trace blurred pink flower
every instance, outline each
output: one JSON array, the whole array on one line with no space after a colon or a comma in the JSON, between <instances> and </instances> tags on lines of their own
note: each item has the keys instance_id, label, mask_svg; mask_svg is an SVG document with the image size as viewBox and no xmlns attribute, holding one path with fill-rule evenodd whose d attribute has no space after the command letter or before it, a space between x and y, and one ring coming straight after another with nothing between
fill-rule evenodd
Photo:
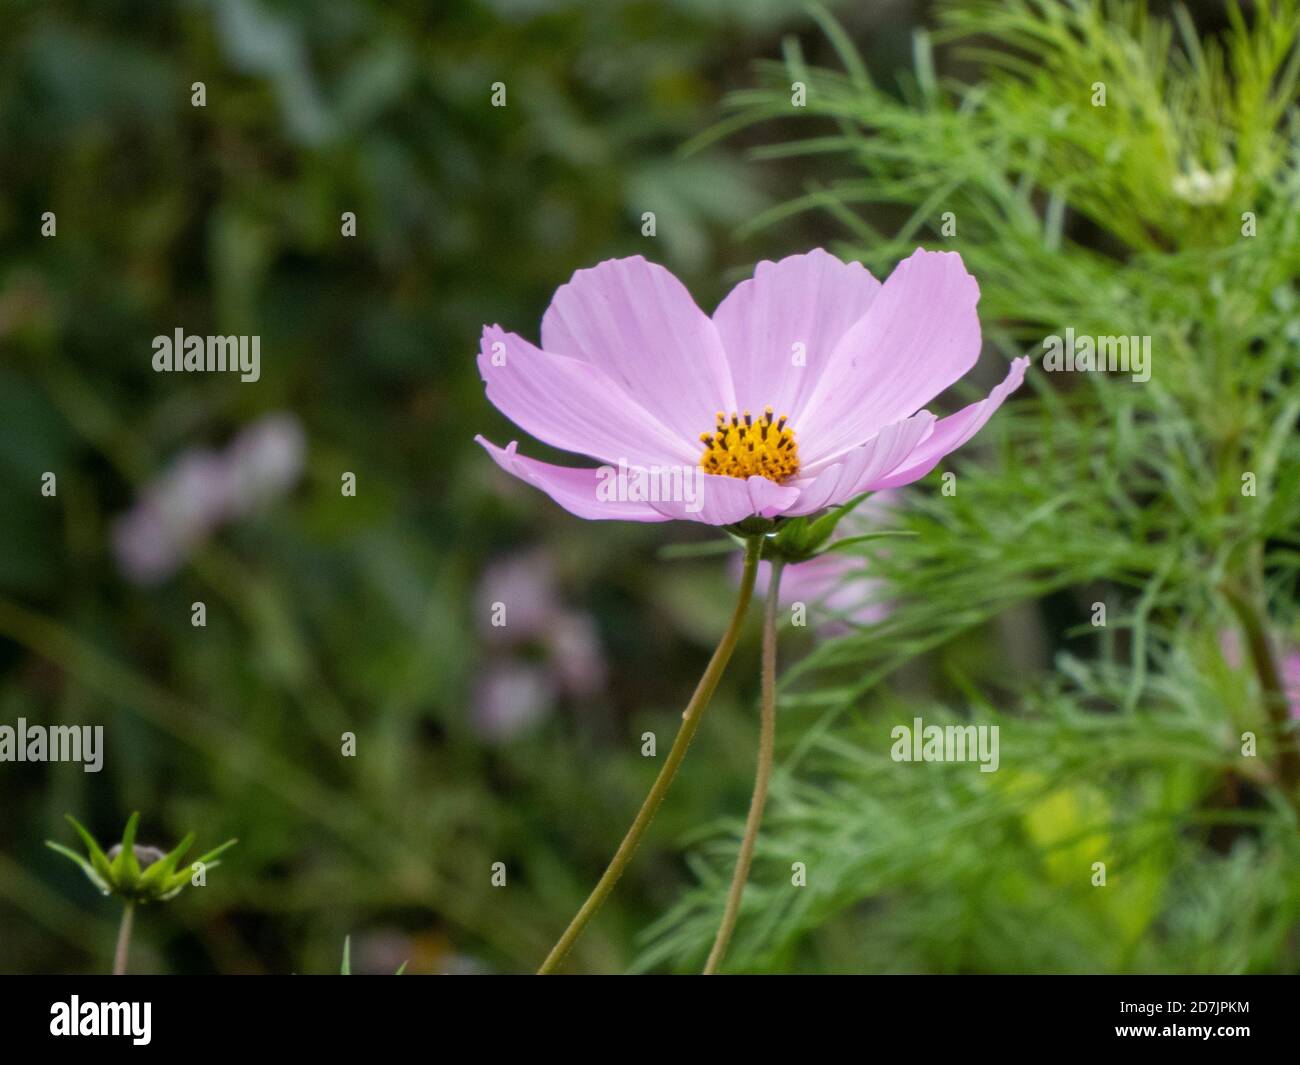
<instances>
[{"instance_id":1,"label":"blurred pink flower","mask_svg":"<svg viewBox=\"0 0 1300 1065\"><path fill-rule=\"evenodd\" d=\"M478 362L489 400L514 423L548 445L597 458L603 469L559 467L517 454L517 441L503 449L476 437L501 468L538 488L577 517L652 522L681 519L726 526L750 516L807 515L862 493L914 482L977 432L1022 380L1029 359L1015 359L1005 380L984 399L940 420L921 407L972 370L981 349L977 284L956 252L915 251L881 284L859 263L844 263L821 249L756 266L755 276L734 288L709 318L670 272L637 256L579 271L557 291L542 321L540 348L494 325L484 328ZM606 490L611 467L690 473L699 493L612 493Z\"/></svg>"},{"instance_id":2,"label":"blurred pink flower","mask_svg":"<svg viewBox=\"0 0 1300 1065\"><path fill-rule=\"evenodd\" d=\"M549 713L562 698L591 699L605 690L606 666L595 624L589 615L568 608L560 595L551 556L539 550L502 558L486 568L475 596L480 633L490 658L476 685L473 719L476 730L485 739L502 742L520 734Z\"/></svg>"},{"instance_id":3,"label":"blurred pink flower","mask_svg":"<svg viewBox=\"0 0 1300 1065\"><path fill-rule=\"evenodd\" d=\"M210 535L220 522L229 490L227 470L215 452L196 449L183 453L169 469L145 489L137 503L114 522L111 533L113 549L121 570L129 579L142 584L156 583L173 573L193 549Z\"/></svg>"},{"instance_id":4,"label":"blurred pink flower","mask_svg":"<svg viewBox=\"0 0 1300 1065\"><path fill-rule=\"evenodd\" d=\"M594 621L588 614L564 613L555 618L544 639L560 686L568 694L576 698L593 698L604 690L606 678L606 667Z\"/></svg>"},{"instance_id":5,"label":"blurred pink flower","mask_svg":"<svg viewBox=\"0 0 1300 1065\"><path fill-rule=\"evenodd\" d=\"M297 419L290 414L276 413L265 417L251 424L236 436L224 454L232 484L227 510L231 516L242 516L258 509L291 489L302 472L305 460L305 437Z\"/></svg>"},{"instance_id":6,"label":"blurred pink flower","mask_svg":"<svg viewBox=\"0 0 1300 1065\"><path fill-rule=\"evenodd\" d=\"M779 598L780 605L787 608L801 601L815 612L814 625L822 635L832 635L854 626L870 625L884 619L890 612L889 604L878 601L883 582L866 575L866 561L860 556L828 551L803 563L787 564L783 570ZM865 534L877 530L896 501L897 492L890 490L871 495L840 522L836 539ZM770 578L771 563L760 562L757 585L762 588ZM739 581L742 561L735 555L732 560L732 576Z\"/></svg>"},{"instance_id":7,"label":"blurred pink flower","mask_svg":"<svg viewBox=\"0 0 1300 1065\"><path fill-rule=\"evenodd\" d=\"M882 585L879 580L854 574L861 574L865 567L862 557L832 553L818 556L805 562L786 566L782 576L779 601L785 608L799 602L816 607L826 619L817 625L824 633L843 631L849 625L862 626L880 621L890 613L890 607L874 599ZM770 563L760 563L759 585L770 575Z\"/></svg>"},{"instance_id":8,"label":"blurred pink flower","mask_svg":"<svg viewBox=\"0 0 1300 1065\"><path fill-rule=\"evenodd\" d=\"M1282 681L1290 706L1290 711L1293 718L1300 719L1300 651L1293 650L1283 656L1281 662Z\"/></svg>"},{"instance_id":9,"label":"blurred pink flower","mask_svg":"<svg viewBox=\"0 0 1300 1065\"><path fill-rule=\"evenodd\" d=\"M504 741L519 735L550 713L559 695L549 671L544 665L510 658L487 665L478 678L473 705L473 725L480 738L491 741Z\"/></svg>"},{"instance_id":10,"label":"blurred pink flower","mask_svg":"<svg viewBox=\"0 0 1300 1065\"><path fill-rule=\"evenodd\" d=\"M306 443L299 422L289 414L272 414L243 429L223 452L197 448L184 451L159 477L144 488L135 504L112 523L111 546L121 572L138 584L156 584L174 573L193 551L224 524L250 514L290 488L302 470Z\"/></svg>"},{"instance_id":11,"label":"blurred pink flower","mask_svg":"<svg viewBox=\"0 0 1300 1065\"><path fill-rule=\"evenodd\" d=\"M483 572L476 596L480 633L492 643L508 645L527 642L544 633L561 606L552 560L544 551L536 550L507 556L492 562ZM498 603L504 610L504 624L494 622Z\"/></svg>"}]
</instances>

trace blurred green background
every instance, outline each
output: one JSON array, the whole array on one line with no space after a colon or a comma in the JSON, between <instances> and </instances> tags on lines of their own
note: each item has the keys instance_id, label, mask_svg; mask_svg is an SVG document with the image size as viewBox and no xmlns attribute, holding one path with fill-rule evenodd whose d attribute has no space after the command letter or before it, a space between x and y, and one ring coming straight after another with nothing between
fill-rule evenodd
<instances>
[{"instance_id":1,"label":"blurred green background","mask_svg":"<svg viewBox=\"0 0 1300 1065\"><path fill-rule=\"evenodd\" d=\"M718 567L665 573L653 556L663 530L584 525L498 473L471 438L509 432L484 398L473 360L482 323L498 321L534 338L551 292L576 268L637 251L670 265L709 306L760 252L728 234L773 197L730 149L679 159L679 145L717 119L717 103L789 29L817 36L797 2L466 0L401 3L4 3L0 13L0 148L5 174L0 218L0 558L0 719L104 724L106 769L6 764L0 770L0 970L21 972L97 970L116 912L40 841L69 834L61 814L71 810L108 841L139 808L144 842L238 836L241 843L211 885L141 920L137 967L170 971L329 971L351 931L356 968L444 968L525 969L537 961L631 814L654 768L638 754L643 729L669 727L715 640L730 591ZM222 450L246 425L288 412L306 437L306 467L293 489L199 542L175 572L144 586L129 579L113 554L113 521L189 448ZM173 331L261 335L261 381L151 372L151 338ZM485 646L487 573L492 565L569 620L572 648ZM618 964L628 935L672 893L675 858L649 852L589 944L591 964ZM736 781L710 773L685 782L655 833L661 845L744 789L745 755L735 752ZM579 660L572 683L553 683L547 657ZM489 865L501 859L512 869L510 891L488 890ZM701 745L700 761L729 757L723 732ZM742 667L724 703L744 702L754 689ZM499 705L524 705L522 727L492 721ZM357 733L358 758L339 757L342 732ZM45 470L57 472L57 498L35 491ZM207 628L190 626L192 602L207 603ZM507 108L489 106L495 81L507 84ZM657 237L641 237L642 212L656 212ZM357 474L356 498L340 495L342 472ZM190 106L193 82L206 83L206 108ZM57 237L40 236L44 211L56 213ZM356 213L356 238L341 236L342 212ZM203 476L174 490L202 494Z\"/></svg>"},{"instance_id":2,"label":"blurred green background","mask_svg":"<svg viewBox=\"0 0 1300 1065\"><path fill-rule=\"evenodd\" d=\"M440 0L436 2L4 2L0 26L0 722L103 724L107 748L103 773L68 765L0 765L0 970L11 973L104 971L118 911L41 841L74 842L61 817L69 810L110 843L132 810L142 811L141 842L169 845L193 827L200 850L239 837L208 885L139 915L132 969L176 973L332 973L351 934L353 972L513 972L535 968L603 868L658 767L640 754L643 731L656 731L662 752L730 609L732 578L717 560L664 562L659 547L702 537L699 529L581 522L497 471L471 439L520 437L486 402L474 361L481 325L494 321L533 339L551 292L577 268L638 252L673 268L707 310L757 261L828 242L842 227L821 213L741 228L844 161L747 157L760 135L745 129L695 154L680 149L720 120L724 93L753 84L753 61L791 54L834 63L826 32L793 0ZM984 970L1210 965L1189 955L1163 962L1133 945L1158 918L1141 885L1128 888L1132 935L1110 952L1111 916L1069 918L1084 947L1072 954L1009 947L1043 902L1022 869L986 870L967 852L972 881L937 887L932 906L870 933L872 904L846 914L809 954L791 950L754 968ZM752 776L758 648L750 634L645 848L574 956L577 968L684 967L690 950L643 957L644 933L701 873L688 856L702 828L743 814ZM1046 669L1090 598L1073 592L958 634L940 650L917 640L888 700L901 721L916 694L961 697ZM174 331L261 335L261 380L152 373L151 339ZM914 63L912 31L932 18L926 3L832 5L879 83ZM1053 793L1000 842L1021 857L1088 839L1087 815L1124 800L1080 791ZM1293 965L1294 850L1271 950L1243 967ZM955 948L953 938L977 907L965 893L987 871L999 921ZM260 504L240 509L223 495L240 476L259 486ZM920 840L895 839L920 866L944 861ZM516 611L506 639L487 623L496 600ZM796 661L817 637L797 632L782 651ZM39 494L44 471L57 473L57 497ZM508 886L490 886L492 863L506 863ZM1196 19L1219 26L1217 5L1200 5ZM356 734L356 758L340 756L343 733ZM507 107L489 106L496 81L506 84ZM206 603L206 627L191 626L193 602ZM202 81L207 106L191 107L191 83ZM341 235L342 213L356 213L356 237ZM57 216L57 236L41 236L43 212ZM644 211L655 211L657 235L641 235ZM1033 785L1025 773L998 784L1009 791Z\"/></svg>"}]
</instances>

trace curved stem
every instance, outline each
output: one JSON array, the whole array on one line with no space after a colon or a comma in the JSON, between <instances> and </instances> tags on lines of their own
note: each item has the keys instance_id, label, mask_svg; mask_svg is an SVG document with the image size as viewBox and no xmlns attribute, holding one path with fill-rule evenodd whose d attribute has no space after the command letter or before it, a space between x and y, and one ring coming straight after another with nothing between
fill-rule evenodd
<instances>
[{"instance_id":1,"label":"curved stem","mask_svg":"<svg viewBox=\"0 0 1300 1065\"><path fill-rule=\"evenodd\" d=\"M673 744L657 777L632 824L602 877L538 970L538 975L551 974L556 970L578 937L611 892L631 859L645 831L653 819L673 780L735 648L752 595L762 543L762 536L752 536L747 539L740 589L732 618L704 672L683 714L683 720Z\"/></svg>"},{"instance_id":2,"label":"curved stem","mask_svg":"<svg viewBox=\"0 0 1300 1065\"><path fill-rule=\"evenodd\" d=\"M760 733L755 784L740 850L735 867L722 921L704 969L704 975L716 974L725 954L737 921L764 810L774 759L775 725L776 614L782 562L774 559L765 606L762 644Z\"/></svg>"},{"instance_id":3,"label":"curved stem","mask_svg":"<svg viewBox=\"0 0 1300 1065\"><path fill-rule=\"evenodd\" d=\"M135 903L128 900L125 904L120 924L116 945L112 975L124 975L126 971L128 953L132 931Z\"/></svg>"},{"instance_id":4,"label":"curved stem","mask_svg":"<svg viewBox=\"0 0 1300 1065\"><path fill-rule=\"evenodd\" d=\"M1226 584L1221 588L1237 616L1246 640L1247 650L1259 682L1266 710L1278 744L1278 781L1292 804L1297 803L1296 788L1300 778L1300 738L1291 732L1289 703L1263 613L1248 593L1233 584Z\"/></svg>"}]
</instances>

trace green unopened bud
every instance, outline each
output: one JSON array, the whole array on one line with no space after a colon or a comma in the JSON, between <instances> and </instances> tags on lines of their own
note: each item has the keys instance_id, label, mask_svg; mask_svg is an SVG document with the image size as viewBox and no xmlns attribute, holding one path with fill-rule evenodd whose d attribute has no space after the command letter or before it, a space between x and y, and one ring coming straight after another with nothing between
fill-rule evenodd
<instances>
[{"instance_id":1,"label":"green unopened bud","mask_svg":"<svg viewBox=\"0 0 1300 1065\"><path fill-rule=\"evenodd\" d=\"M87 852L85 856L52 841L46 841L48 847L76 863L95 886L105 895L116 895L130 902L144 903L170 900L190 882L193 866L201 866L209 869L221 864L215 859L238 841L232 839L178 870L178 864L194 842L195 833L189 833L168 853L157 847L134 843L140 814L134 812L127 822L121 841L105 852L88 830L70 815L65 815L82 840Z\"/></svg>"}]
</instances>

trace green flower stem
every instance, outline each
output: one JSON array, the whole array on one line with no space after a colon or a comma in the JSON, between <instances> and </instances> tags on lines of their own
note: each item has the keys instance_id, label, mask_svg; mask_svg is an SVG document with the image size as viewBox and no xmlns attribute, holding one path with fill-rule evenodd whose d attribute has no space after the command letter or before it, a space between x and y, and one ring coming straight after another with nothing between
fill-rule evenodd
<instances>
[{"instance_id":1,"label":"green flower stem","mask_svg":"<svg viewBox=\"0 0 1300 1065\"><path fill-rule=\"evenodd\" d=\"M704 969L704 975L716 974L723 959L738 919L743 893L749 874L764 809L774 761L776 660L776 615L780 580L783 563L778 559L772 561L770 578L765 607L762 643L760 736L755 784L743 837L721 924Z\"/></svg>"},{"instance_id":2,"label":"green flower stem","mask_svg":"<svg viewBox=\"0 0 1300 1065\"><path fill-rule=\"evenodd\" d=\"M538 970L538 976L554 973L578 937L612 891L628 864L669 789L735 648L752 596L763 541L761 535L747 537L740 589L732 618L704 672L683 714L683 720L667 758L632 824L602 877Z\"/></svg>"},{"instance_id":3,"label":"green flower stem","mask_svg":"<svg viewBox=\"0 0 1300 1065\"><path fill-rule=\"evenodd\" d=\"M1296 789L1300 779L1300 737L1291 731L1289 704L1274 651L1263 616L1251 597L1235 585L1227 584L1222 589L1239 620L1254 670L1257 676L1279 749L1277 768L1279 784L1292 803L1297 803Z\"/></svg>"},{"instance_id":4,"label":"green flower stem","mask_svg":"<svg viewBox=\"0 0 1300 1065\"><path fill-rule=\"evenodd\" d=\"M113 966L113 975L125 975L130 942L132 932L135 903L131 901L126 901L119 928Z\"/></svg>"}]
</instances>

